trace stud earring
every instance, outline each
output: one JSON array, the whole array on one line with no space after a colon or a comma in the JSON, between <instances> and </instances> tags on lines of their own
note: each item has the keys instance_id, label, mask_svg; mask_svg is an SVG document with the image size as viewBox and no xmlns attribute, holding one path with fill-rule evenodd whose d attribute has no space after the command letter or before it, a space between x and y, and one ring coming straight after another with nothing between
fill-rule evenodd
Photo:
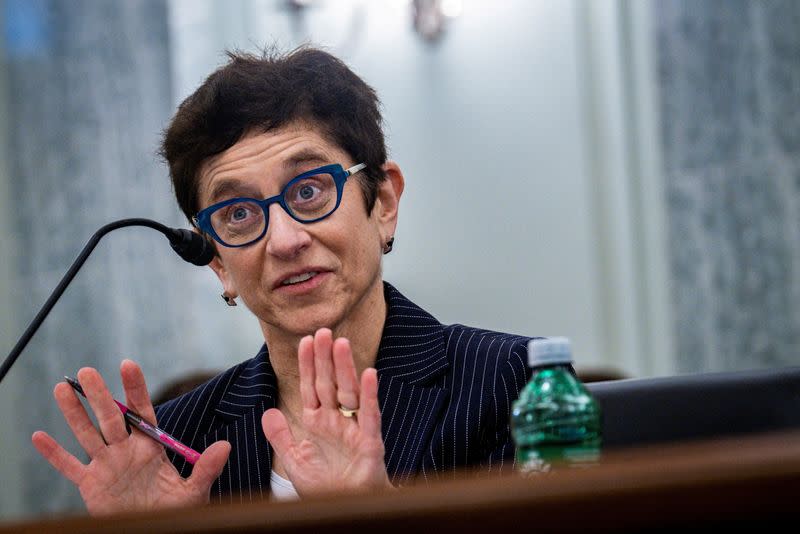
<instances>
[{"instance_id":1,"label":"stud earring","mask_svg":"<svg viewBox=\"0 0 800 534\"><path fill-rule=\"evenodd\" d=\"M386 243L383 248L383 254L387 254L392 251L393 248L394 238L392 235Z\"/></svg>"},{"instance_id":2,"label":"stud earring","mask_svg":"<svg viewBox=\"0 0 800 534\"><path fill-rule=\"evenodd\" d=\"M236 302L234 297L231 297L224 293L221 296L222 298L228 306L233 307L237 306L237 302Z\"/></svg>"}]
</instances>

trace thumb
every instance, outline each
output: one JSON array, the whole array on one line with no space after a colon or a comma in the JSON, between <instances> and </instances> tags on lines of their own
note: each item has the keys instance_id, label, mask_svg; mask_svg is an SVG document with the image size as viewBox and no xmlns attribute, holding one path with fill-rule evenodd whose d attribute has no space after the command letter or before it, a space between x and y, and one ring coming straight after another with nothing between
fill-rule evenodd
<instances>
[{"instance_id":1,"label":"thumb","mask_svg":"<svg viewBox=\"0 0 800 534\"><path fill-rule=\"evenodd\" d=\"M262 427L267 439L274 449L277 456L284 457L294 445L294 437L282 412L278 409L273 408L266 411L262 417Z\"/></svg>"},{"instance_id":2,"label":"thumb","mask_svg":"<svg viewBox=\"0 0 800 534\"><path fill-rule=\"evenodd\" d=\"M202 454L194 466L192 474L188 480L202 492L208 493L212 483L219 477L229 456L231 449L230 443L226 441L217 441L207 448Z\"/></svg>"}]
</instances>

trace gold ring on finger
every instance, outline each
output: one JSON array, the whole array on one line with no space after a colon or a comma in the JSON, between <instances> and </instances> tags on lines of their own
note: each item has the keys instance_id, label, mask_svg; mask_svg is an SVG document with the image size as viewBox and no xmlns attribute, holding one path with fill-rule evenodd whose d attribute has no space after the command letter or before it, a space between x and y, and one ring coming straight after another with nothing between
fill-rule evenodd
<instances>
[{"instance_id":1,"label":"gold ring on finger","mask_svg":"<svg viewBox=\"0 0 800 534\"><path fill-rule=\"evenodd\" d=\"M357 416L358 409L351 409L346 407L341 404L339 404L338 409L343 416L347 418L352 418Z\"/></svg>"}]
</instances>

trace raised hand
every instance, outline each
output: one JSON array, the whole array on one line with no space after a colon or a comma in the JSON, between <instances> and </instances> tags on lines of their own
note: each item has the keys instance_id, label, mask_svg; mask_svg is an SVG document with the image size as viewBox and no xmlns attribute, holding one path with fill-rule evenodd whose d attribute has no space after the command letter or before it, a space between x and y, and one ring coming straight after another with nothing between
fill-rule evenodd
<instances>
[{"instance_id":1,"label":"raised hand","mask_svg":"<svg viewBox=\"0 0 800 534\"><path fill-rule=\"evenodd\" d=\"M79 398L68 384L59 382L54 389L54 396L69 426L90 459L87 466L68 452L45 432L37 431L32 436L33 445L51 465L77 486L90 514L101 515L131 510L150 509L184 506L208 502L210 486L220 474L230 452L230 445L226 442L216 442L206 449L194 466L192 475L184 480L167 457L164 448L149 437L135 430L128 435L123 417L99 373L91 368L82 368L77 377L99 424L99 431L94 425ZM128 407L153 424L157 422L141 368L131 360L123 360L120 370Z\"/></svg>"},{"instance_id":2,"label":"raised hand","mask_svg":"<svg viewBox=\"0 0 800 534\"><path fill-rule=\"evenodd\" d=\"M375 369L366 369L361 376L360 385L357 377L349 341L343 337L333 341L330 329L321 329L313 336L307 336L299 343L298 354L302 408L301 423L305 433L303 439L296 440L283 413L277 409L267 410L262 417L262 425L266 436L294 486L301 496L315 493L383 488L391 488L384 464L384 451L377 394L377 375ZM357 415L348 418L339 410L339 406L357 410Z\"/></svg>"}]
</instances>

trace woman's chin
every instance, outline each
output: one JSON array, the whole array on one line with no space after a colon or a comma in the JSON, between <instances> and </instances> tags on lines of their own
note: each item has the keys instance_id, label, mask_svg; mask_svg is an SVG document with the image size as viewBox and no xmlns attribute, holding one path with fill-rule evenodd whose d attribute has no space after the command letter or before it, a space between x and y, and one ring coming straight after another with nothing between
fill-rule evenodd
<instances>
[{"instance_id":1,"label":"woman's chin","mask_svg":"<svg viewBox=\"0 0 800 534\"><path fill-rule=\"evenodd\" d=\"M275 321L269 322L271 327L289 335L302 336L313 334L320 328L327 328L334 329L340 319L328 309L321 310L306 309L302 310L295 310L284 314Z\"/></svg>"}]
</instances>

